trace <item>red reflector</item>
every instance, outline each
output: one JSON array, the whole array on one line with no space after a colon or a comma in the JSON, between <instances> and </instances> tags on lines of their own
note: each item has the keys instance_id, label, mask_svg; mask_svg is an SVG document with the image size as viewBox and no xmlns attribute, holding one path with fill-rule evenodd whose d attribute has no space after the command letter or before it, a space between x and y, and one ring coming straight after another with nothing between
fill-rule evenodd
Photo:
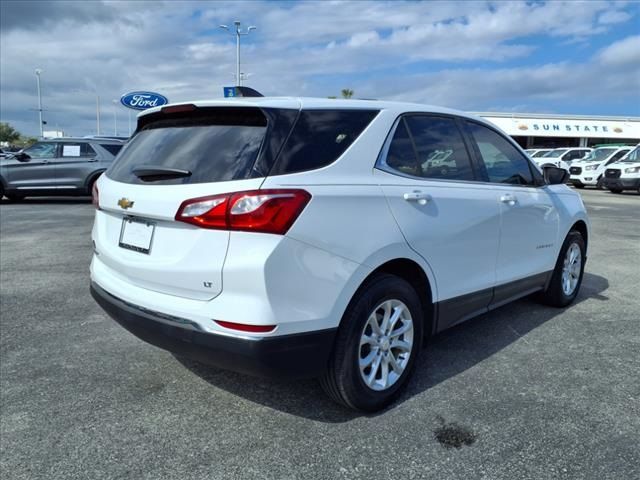
<instances>
[{"instance_id":1,"label":"red reflector","mask_svg":"<svg viewBox=\"0 0 640 480\"><path fill-rule=\"evenodd\" d=\"M165 107L161 108L161 112L164 113L174 113L192 111L196 110L197 108L195 105L191 104L185 104L181 105L178 105Z\"/></svg>"},{"instance_id":2,"label":"red reflector","mask_svg":"<svg viewBox=\"0 0 640 480\"><path fill-rule=\"evenodd\" d=\"M213 320L218 324L226 328L238 331L248 332L255 333L267 333L272 331L277 327L274 325L254 325L240 324L236 323L217 320Z\"/></svg>"},{"instance_id":3,"label":"red reflector","mask_svg":"<svg viewBox=\"0 0 640 480\"><path fill-rule=\"evenodd\" d=\"M310 200L312 196L304 190L296 189L264 189L196 198L184 201L176 213L175 220L193 224L205 228L227 230L235 230L279 234L285 234L295 221Z\"/></svg>"}]
</instances>

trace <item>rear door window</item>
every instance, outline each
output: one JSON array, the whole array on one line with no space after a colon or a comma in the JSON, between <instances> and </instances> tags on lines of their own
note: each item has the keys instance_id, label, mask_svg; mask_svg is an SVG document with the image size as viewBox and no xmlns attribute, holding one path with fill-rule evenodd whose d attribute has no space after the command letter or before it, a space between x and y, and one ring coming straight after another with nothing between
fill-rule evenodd
<instances>
[{"instance_id":1,"label":"rear door window","mask_svg":"<svg viewBox=\"0 0 640 480\"><path fill-rule=\"evenodd\" d=\"M96 155L95 150L87 143L68 143L64 142L66 143L62 143L62 157L92 157Z\"/></svg>"},{"instance_id":2,"label":"rear door window","mask_svg":"<svg viewBox=\"0 0 640 480\"><path fill-rule=\"evenodd\" d=\"M405 118L414 143L418 160L418 175L427 178L449 180L474 180L474 176L469 155L465 146L463 138L453 118L417 115L410 115Z\"/></svg>"},{"instance_id":3,"label":"rear door window","mask_svg":"<svg viewBox=\"0 0 640 480\"><path fill-rule=\"evenodd\" d=\"M114 180L126 183L141 184L151 181L155 184L189 184L227 181L251 178L252 169L260 151L267 129L267 118L256 108L218 108L197 115L173 117L161 117L145 125L129 142L117 160L107 172L107 176ZM131 171L141 167L152 167L185 170L190 174L180 177L141 179Z\"/></svg>"},{"instance_id":4,"label":"rear door window","mask_svg":"<svg viewBox=\"0 0 640 480\"><path fill-rule=\"evenodd\" d=\"M292 173L317 169L328 165L337 160L364 130L377 114L378 110L331 110L305 110L301 111L297 121L278 158L270 175L276 175Z\"/></svg>"}]
</instances>

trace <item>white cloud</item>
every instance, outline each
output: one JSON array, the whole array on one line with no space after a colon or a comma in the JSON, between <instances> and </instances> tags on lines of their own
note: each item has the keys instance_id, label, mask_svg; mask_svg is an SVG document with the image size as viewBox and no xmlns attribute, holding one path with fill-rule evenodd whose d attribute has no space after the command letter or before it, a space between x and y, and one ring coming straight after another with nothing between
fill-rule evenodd
<instances>
[{"instance_id":1,"label":"white cloud","mask_svg":"<svg viewBox=\"0 0 640 480\"><path fill-rule=\"evenodd\" d=\"M640 35L628 37L620 41L614 43L599 52L598 57L599 61L606 65L619 65L640 66ZM637 92L640 96L640 92Z\"/></svg>"}]
</instances>

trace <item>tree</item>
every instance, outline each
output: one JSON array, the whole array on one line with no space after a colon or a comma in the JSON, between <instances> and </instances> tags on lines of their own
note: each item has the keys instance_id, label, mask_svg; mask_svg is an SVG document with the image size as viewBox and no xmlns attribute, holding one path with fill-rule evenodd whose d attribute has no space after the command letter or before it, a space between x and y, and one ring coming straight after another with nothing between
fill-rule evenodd
<instances>
[{"instance_id":1,"label":"tree","mask_svg":"<svg viewBox=\"0 0 640 480\"><path fill-rule=\"evenodd\" d=\"M21 135L8 123L0 122L0 142L6 142L12 144L20 139Z\"/></svg>"},{"instance_id":2,"label":"tree","mask_svg":"<svg viewBox=\"0 0 640 480\"><path fill-rule=\"evenodd\" d=\"M342 89L341 92L342 98L348 99L353 97L354 92L353 90L346 88L348 89Z\"/></svg>"}]
</instances>

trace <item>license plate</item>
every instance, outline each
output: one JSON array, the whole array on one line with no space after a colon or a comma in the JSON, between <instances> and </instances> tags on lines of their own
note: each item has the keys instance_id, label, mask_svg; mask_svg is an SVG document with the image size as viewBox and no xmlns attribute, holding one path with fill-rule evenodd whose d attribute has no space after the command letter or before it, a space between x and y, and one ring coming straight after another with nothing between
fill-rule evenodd
<instances>
[{"instance_id":1,"label":"license plate","mask_svg":"<svg viewBox=\"0 0 640 480\"><path fill-rule=\"evenodd\" d=\"M155 224L147 221L131 218L125 218L123 220L119 242L119 247L146 254L150 253L155 228Z\"/></svg>"}]
</instances>

